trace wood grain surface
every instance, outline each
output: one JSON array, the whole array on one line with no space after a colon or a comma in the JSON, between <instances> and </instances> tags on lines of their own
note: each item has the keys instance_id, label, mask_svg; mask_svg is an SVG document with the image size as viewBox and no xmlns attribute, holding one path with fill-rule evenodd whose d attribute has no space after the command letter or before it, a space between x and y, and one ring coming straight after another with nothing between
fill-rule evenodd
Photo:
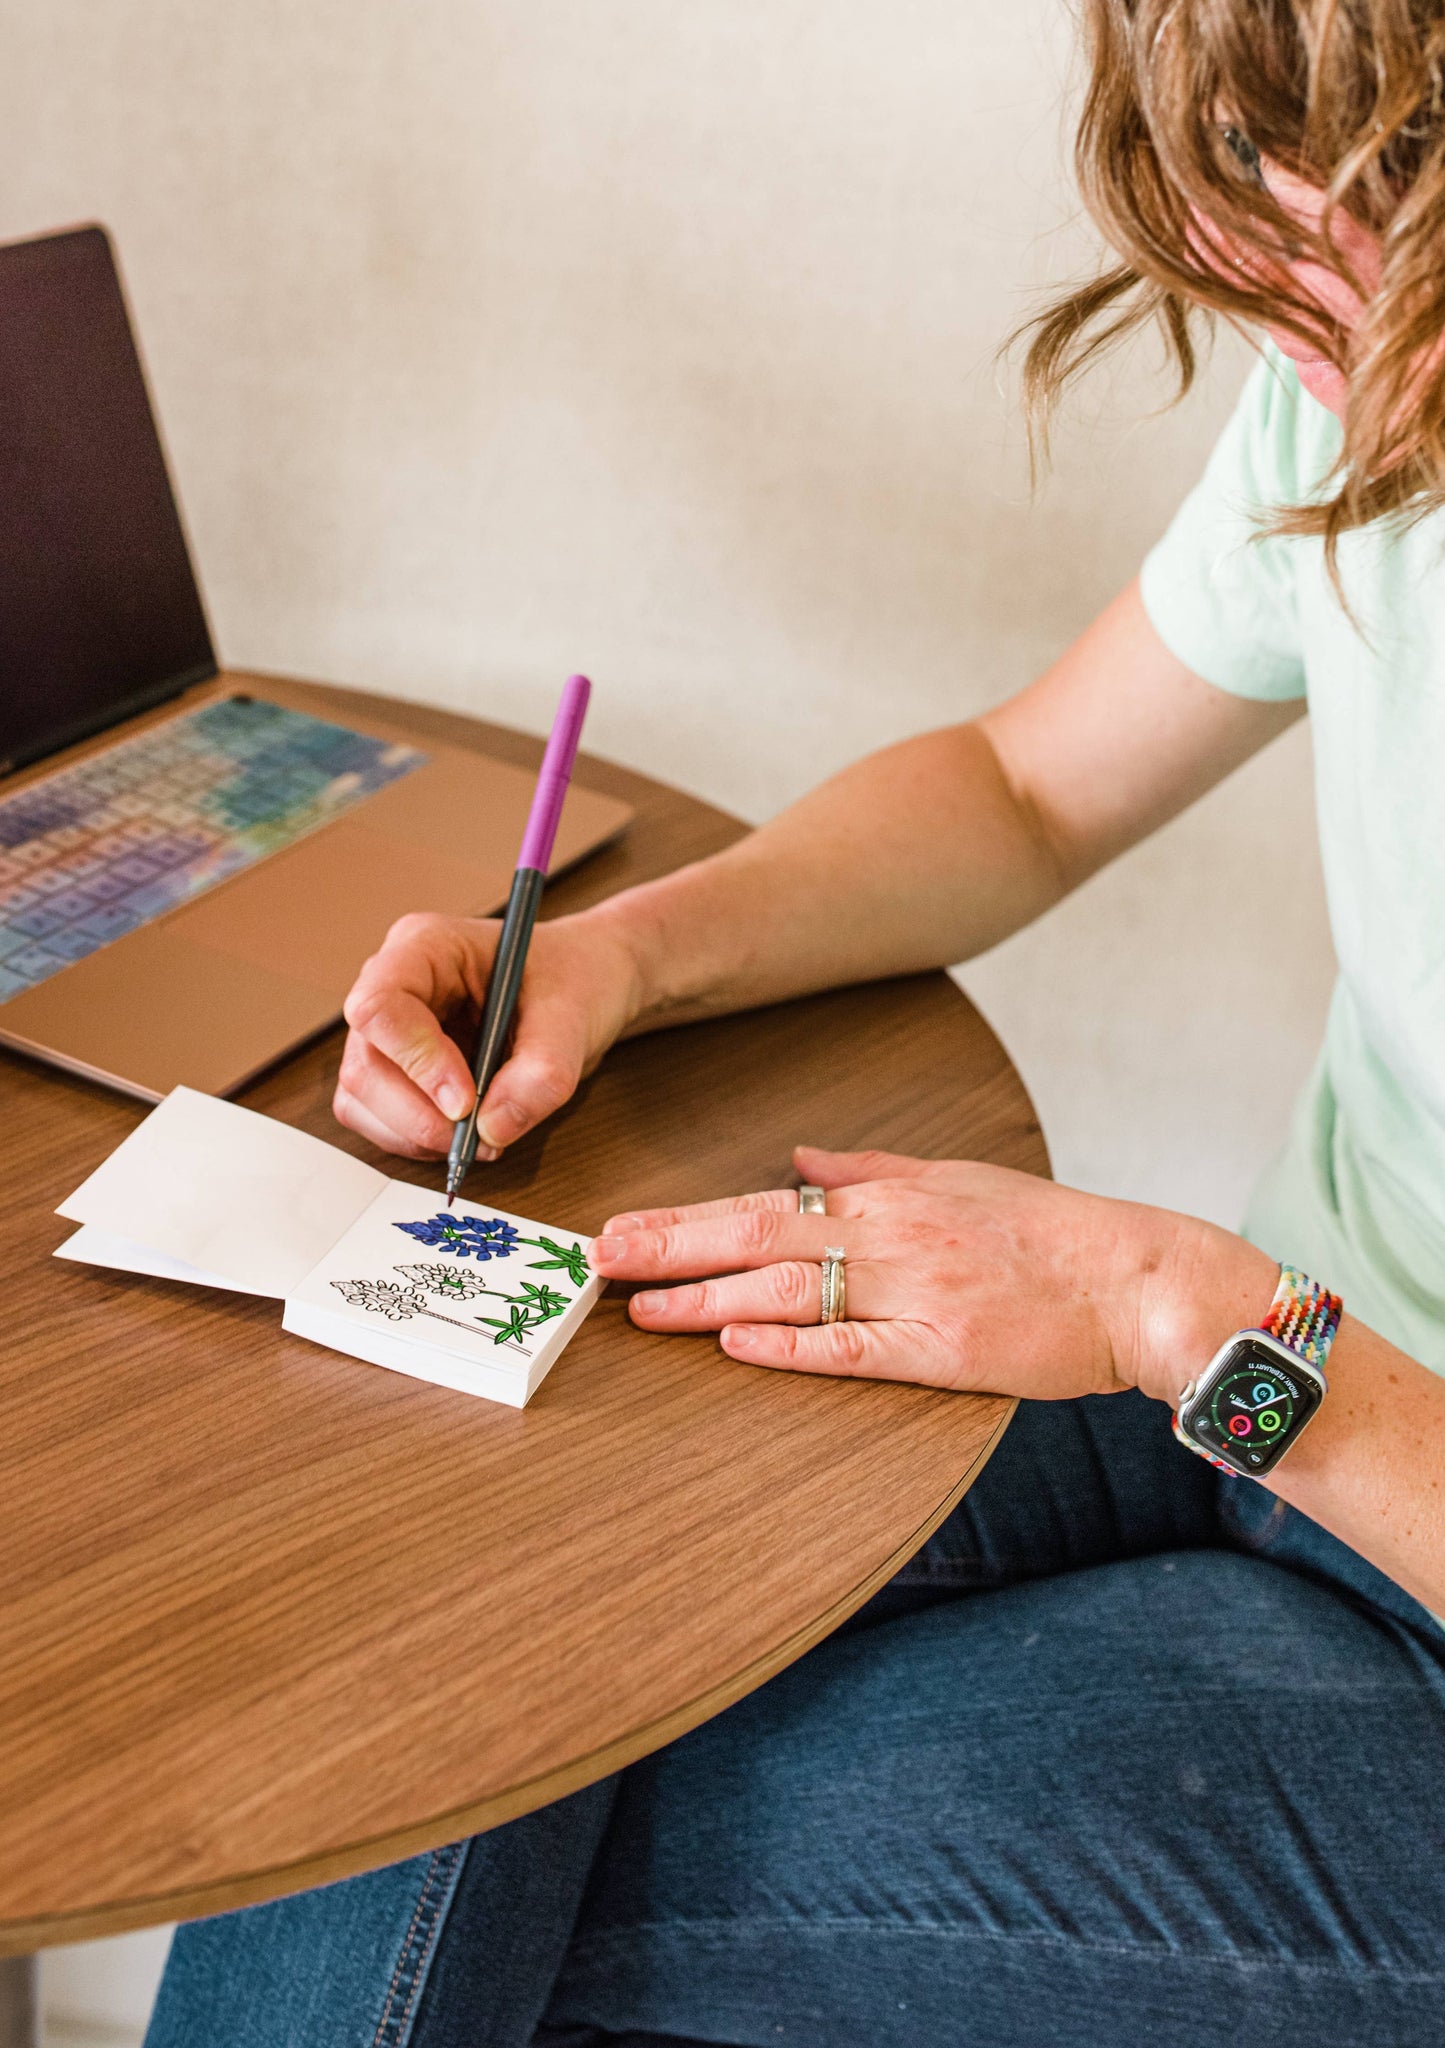
<instances>
[{"instance_id":1,"label":"wood grain surface","mask_svg":"<svg viewBox=\"0 0 1445 2048\"><path fill-rule=\"evenodd\" d=\"M22 1059L0 1054L0 1954L239 1905L380 1864L510 1818L636 1758L745 1694L834 1627L905 1560L960 1496L1008 1421L1006 1400L773 1373L727 1361L711 1340L640 1334L613 1289L523 1413L359 1364L281 1333L278 1304L62 1265L49 1256L68 1231L52 1209L136 1124L143 1106ZM1046 1173L1046 1151L1027 1097L997 1040L949 979L936 973L635 1040L616 1050L568 1108L481 1179L498 1204L593 1233L610 1211L780 1184L795 1140L990 1159ZM724 846L742 828L719 812L638 776L588 759L578 778L638 807L630 834L548 890L552 915ZM243 1100L432 1188L436 1173L381 1157L334 1125L329 1105L340 1040L333 1032L251 1087ZM473 721L390 703L385 715L409 729L534 765L538 743ZM291 702L342 716L376 700L288 684Z\"/></svg>"}]
</instances>

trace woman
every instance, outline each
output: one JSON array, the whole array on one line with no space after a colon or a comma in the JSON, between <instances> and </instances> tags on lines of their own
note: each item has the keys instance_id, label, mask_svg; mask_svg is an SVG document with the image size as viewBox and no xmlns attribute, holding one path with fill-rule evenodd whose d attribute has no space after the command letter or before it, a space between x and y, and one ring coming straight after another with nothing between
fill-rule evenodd
<instances>
[{"instance_id":1,"label":"woman","mask_svg":"<svg viewBox=\"0 0 1445 2048\"><path fill-rule=\"evenodd\" d=\"M1435 0L1088 0L1092 77L1078 152L1084 190L1119 264L1040 323L1029 378L1045 398L1110 335L1159 316L1189 381L1192 315L1216 311L1270 338L1204 477L1135 581L1043 679L977 723L916 739L855 766L727 853L537 933L514 1055L489 1090L481 1124L493 1156L549 1113L619 1036L839 983L939 965L987 948L1172 816L1310 708L1340 980L1320 1061L1242 1234L978 1165L798 1151L800 1174L828 1191L825 1219L784 1191L610 1222L594 1249L601 1273L647 1284L630 1311L648 1329L715 1331L729 1356L757 1366L902 1378L1024 1396L1004 1443L958 1512L865 1614L760 1693L621 1777L489 1835L334 1888L181 1932L150 2043L402 2044L433 2048L600 2042L1129 2048L1141 2043L1436 2044L1445 2027L1445 1480L1445 685L1445 13ZM417 917L397 926L354 988L336 1114L384 1148L433 1157L470 1101L466 1064L443 1028L478 1002L496 927ZM1298 1311L1307 1321L1289 1415L1268 1347L1217 1388L1205 1369L1235 1334ZM847 1249L847 1320L820 1322L824 1242Z\"/></svg>"}]
</instances>

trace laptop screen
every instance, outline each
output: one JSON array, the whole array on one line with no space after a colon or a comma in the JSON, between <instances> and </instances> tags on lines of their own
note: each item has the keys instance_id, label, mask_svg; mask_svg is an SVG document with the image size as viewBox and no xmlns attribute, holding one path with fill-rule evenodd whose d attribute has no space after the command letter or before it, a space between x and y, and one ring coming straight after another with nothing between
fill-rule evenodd
<instances>
[{"instance_id":1,"label":"laptop screen","mask_svg":"<svg viewBox=\"0 0 1445 2048\"><path fill-rule=\"evenodd\" d=\"M0 248L0 774L78 740L215 673L215 659L108 239L101 228L91 227Z\"/></svg>"}]
</instances>

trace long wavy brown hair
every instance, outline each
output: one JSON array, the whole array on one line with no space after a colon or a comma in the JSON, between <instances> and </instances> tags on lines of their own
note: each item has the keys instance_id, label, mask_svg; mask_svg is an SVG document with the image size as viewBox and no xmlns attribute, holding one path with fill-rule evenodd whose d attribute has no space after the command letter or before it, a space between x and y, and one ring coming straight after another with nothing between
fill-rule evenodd
<instances>
[{"instance_id":1,"label":"long wavy brown hair","mask_svg":"<svg viewBox=\"0 0 1445 2048\"><path fill-rule=\"evenodd\" d=\"M1152 320L1162 324L1184 394L1195 376L1197 323L1216 316L1288 330L1337 363L1349 380L1343 451L1318 501L1276 511L1273 530L1324 535L1331 564L1339 535L1383 515L1421 516L1445 504L1445 0L1081 0L1090 73L1074 155L1082 197L1119 261L1050 306L1031 326L1024 378L1030 413L1046 434L1048 412L1066 381L1110 345ZM1367 302L1348 332L1282 266L1302 257L1347 279ZM1325 193L1319 228L1306 230L1271 194L1260 156ZM1381 269L1374 288L1350 273L1331 232L1344 213L1378 236Z\"/></svg>"}]
</instances>

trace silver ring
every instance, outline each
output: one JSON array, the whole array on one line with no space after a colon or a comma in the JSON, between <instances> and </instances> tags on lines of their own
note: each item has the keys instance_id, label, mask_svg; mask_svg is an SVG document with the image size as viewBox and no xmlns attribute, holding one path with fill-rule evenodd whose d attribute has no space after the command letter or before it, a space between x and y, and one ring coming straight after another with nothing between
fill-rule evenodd
<instances>
[{"instance_id":1,"label":"silver ring","mask_svg":"<svg viewBox=\"0 0 1445 2048\"><path fill-rule=\"evenodd\" d=\"M798 1191L798 1201L799 1213L808 1214L826 1214L826 1193L823 1188L810 1184L803 1184Z\"/></svg>"},{"instance_id":2,"label":"silver ring","mask_svg":"<svg viewBox=\"0 0 1445 2048\"><path fill-rule=\"evenodd\" d=\"M822 1279L821 1304L819 1322L826 1325L844 1319L846 1314L845 1252L842 1246L825 1247L821 1269Z\"/></svg>"}]
</instances>

